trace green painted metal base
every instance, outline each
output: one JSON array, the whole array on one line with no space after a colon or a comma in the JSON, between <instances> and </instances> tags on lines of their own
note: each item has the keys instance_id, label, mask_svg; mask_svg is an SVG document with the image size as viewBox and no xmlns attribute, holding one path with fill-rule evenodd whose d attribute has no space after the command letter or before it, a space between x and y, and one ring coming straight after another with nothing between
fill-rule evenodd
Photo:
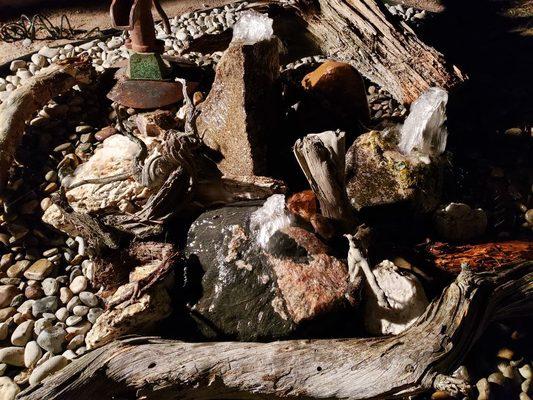
<instances>
[{"instance_id":1,"label":"green painted metal base","mask_svg":"<svg viewBox=\"0 0 533 400\"><path fill-rule=\"evenodd\" d=\"M134 80L153 80L158 81L165 80L168 75L168 68L165 64L160 54L154 53L145 53L131 52L130 57L128 71L128 78Z\"/></svg>"}]
</instances>

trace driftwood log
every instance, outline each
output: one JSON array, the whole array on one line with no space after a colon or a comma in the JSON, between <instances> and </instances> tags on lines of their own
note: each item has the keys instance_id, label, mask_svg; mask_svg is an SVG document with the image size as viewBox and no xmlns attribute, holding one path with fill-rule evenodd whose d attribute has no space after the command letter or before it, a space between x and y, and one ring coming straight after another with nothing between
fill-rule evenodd
<instances>
[{"instance_id":1,"label":"driftwood log","mask_svg":"<svg viewBox=\"0 0 533 400\"><path fill-rule=\"evenodd\" d=\"M25 123L54 97L66 92L78 83L89 83L92 69L88 59L69 59L44 69L29 79L12 93L0 106L0 198L7 181L14 158L15 152L22 138L25 128Z\"/></svg>"},{"instance_id":2,"label":"driftwood log","mask_svg":"<svg viewBox=\"0 0 533 400\"><path fill-rule=\"evenodd\" d=\"M422 317L410 328L398 336L381 338L285 341L268 343L246 343L232 342L210 343L190 343L154 338L128 338L116 341L92 352L71 364L39 385L30 388L19 394L19 399L29 400L78 399L110 398L169 399L248 399L252 398L273 399L293 398L334 399L381 399L412 395L426 390L434 386L452 391L467 389L464 383L447 377L461 362L473 344L490 322L505 318L527 315L533 311L533 263L529 262L491 272L474 273L470 270L463 270L452 284L445 289L441 296L432 302Z\"/></svg>"},{"instance_id":3,"label":"driftwood log","mask_svg":"<svg viewBox=\"0 0 533 400\"><path fill-rule=\"evenodd\" d=\"M433 48L423 43L405 23L395 21L384 5L375 0L294 0L287 8L294 11L296 16L303 20L305 28L314 44L322 53L331 58L351 63L363 75L389 92L400 102L409 104L429 87L436 86L451 90L466 79L465 75L455 66L446 61L443 55ZM264 11L286 2L276 0L267 0L251 4L249 7Z\"/></svg>"}]
</instances>

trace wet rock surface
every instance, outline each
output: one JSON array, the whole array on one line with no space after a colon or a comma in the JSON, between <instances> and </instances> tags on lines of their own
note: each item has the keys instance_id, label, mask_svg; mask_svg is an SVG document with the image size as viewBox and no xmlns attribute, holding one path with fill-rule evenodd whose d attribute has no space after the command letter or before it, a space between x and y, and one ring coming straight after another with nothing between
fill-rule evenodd
<instances>
[{"instance_id":1,"label":"wet rock surface","mask_svg":"<svg viewBox=\"0 0 533 400\"><path fill-rule=\"evenodd\" d=\"M194 313L200 315L199 320L204 334L213 337L231 337L243 340L260 340L281 338L290 336L304 323L311 324L325 314L351 307L358 303L357 283L350 283L345 263L329 254L329 248L314 235L298 227L287 227L274 233L268 240L265 250L257 242L257 233L250 230L250 216L260 209L260 204L227 207L202 214L193 224L189 232L186 250L189 257L198 261L189 268L202 268L204 272L202 280L202 295L193 308Z\"/></svg>"}]
</instances>

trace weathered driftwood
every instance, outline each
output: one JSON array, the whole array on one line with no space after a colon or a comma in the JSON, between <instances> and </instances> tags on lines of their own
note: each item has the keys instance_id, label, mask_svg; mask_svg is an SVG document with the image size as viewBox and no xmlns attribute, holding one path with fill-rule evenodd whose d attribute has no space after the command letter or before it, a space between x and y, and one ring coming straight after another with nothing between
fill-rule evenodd
<instances>
[{"instance_id":1,"label":"weathered driftwood","mask_svg":"<svg viewBox=\"0 0 533 400\"><path fill-rule=\"evenodd\" d=\"M463 271L438 299L432 302L422 317L410 328L398 336L366 339L304 340L266 343L189 343L153 338L134 338L119 340L92 352L71 364L39 385L28 389L19 395L19 399L30 400L45 399L94 399L104 395L109 398L132 397L146 399L218 399L222 398L243 399L257 398L270 399L295 398L350 399L380 399L411 395L429 389L434 385L451 390L462 384L446 378L459 365L475 341L493 320L522 315L533 312L533 263L529 263L492 272L474 273L468 270Z\"/></svg>"},{"instance_id":2,"label":"weathered driftwood","mask_svg":"<svg viewBox=\"0 0 533 400\"><path fill-rule=\"evenodd\" d=\"M444 11L446 8L444 2L440 0L393 0L392 2L397 4L401 4L407 7L413 7L417 9L424 10L432 12L436 12L436 13Z\"/></svg>"},{"instance_id":3,"label":"weathered driftwood","mask_svg":"<svg viewBox=\"0 0 533 400\"><path fill-rule=\"evenodd\" d=\"M48 67L29 79L14 91L0 106L0 197L8 179L10 168L14 159L14 155L23 135L25 124L30 118L54 97L67 91L79 83L89 83L92 69L89 61L84 59L69 59L62 62Z\"/></svg>"},{"instance_id":4,"label":"weathered driftwood","mask_svg":"<svg viewBox=\"0 0 533 400\"><path fill-rule=\"evenodd\" d=\"M533 243L529 241L514 240L510 241L494 242L474 244L456 245L439 242L427 246L427 250L433 259L432 262L439 268L448 272L458 274L461 270L461 265L466 264L471 268L475 270L479 269L488 270L502 267L511 261L515 263L533 260Z\"/></svg>"},{"instance_id":5,"label":"weathered driftwood","mask_svg":"<svg viewBox=\"0 0 533 400\"><path fill-rule=\"evenodd\" d=\"M354 225L354 216L346 193L344 176L345 166L345 133L328 131L318 134L311 134L296 141L293 150L297 160L320 204L321 212L325 217L340 221L347 225Z\"/></svg>"},{"instance_id":6,"label":"weathered driftwood","mask_svg":"<svg viewBox=\"0 0 533 400\"><path fill-rule=\"evenodd\" d=\"M430 86L438 86L450 90L467 79L457 67L447 62L443 55L433 48L423 43L405 23L395 21L385 7L376 0L297 0L286 8L294 10L296 15L304 21L305 28L313 44L328 57L351 63L362 74L389 92L400 102L411 103ZM275 9L280 0L268 0L255 3L249 6L261 10Z\"/></svg>"}]
</instances>

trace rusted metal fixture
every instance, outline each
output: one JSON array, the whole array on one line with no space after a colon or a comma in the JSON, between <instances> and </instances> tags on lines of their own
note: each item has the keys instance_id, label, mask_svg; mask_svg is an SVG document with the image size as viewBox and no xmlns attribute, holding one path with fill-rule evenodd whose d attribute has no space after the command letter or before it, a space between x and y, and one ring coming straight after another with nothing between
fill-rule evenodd
<instances>
[{"instance_id":1,"label":"rusted metal fixture","mask_svg":"<svg viewBox=\"0 0 533 400\"><path fill-rule=\"evenodd\" d=\"M170 34L170 25L167 17L158 0L113 0L110 9L111 18L114 26L129 31L131 35L125 44L131 51L125 78L120 80L108 95L110 99L124 106L141 109L160 108L182 100L181 84L168 80L170 73L170 68L163 60L161 56L165 46L162 41L157 39L151 9L154 5L162 20L166 31Z\"/></svg>"},{"instance_id":2,"label":"rusted metal fixture","mask_svg":"<svg viewBox=\"0 0 533 400\"><path fill-rule=\"evenodd\" d=\"M156 81L132 80L124 80L113 87L113 88L108 94L108 98L119 103L124 106L139 109L149 109L158 108L170 105L183 99L182 86L180 82ZM198 85L194 82L187 83L187 90L189 94L195 90Z\"/></svg>"}]
</instances>

